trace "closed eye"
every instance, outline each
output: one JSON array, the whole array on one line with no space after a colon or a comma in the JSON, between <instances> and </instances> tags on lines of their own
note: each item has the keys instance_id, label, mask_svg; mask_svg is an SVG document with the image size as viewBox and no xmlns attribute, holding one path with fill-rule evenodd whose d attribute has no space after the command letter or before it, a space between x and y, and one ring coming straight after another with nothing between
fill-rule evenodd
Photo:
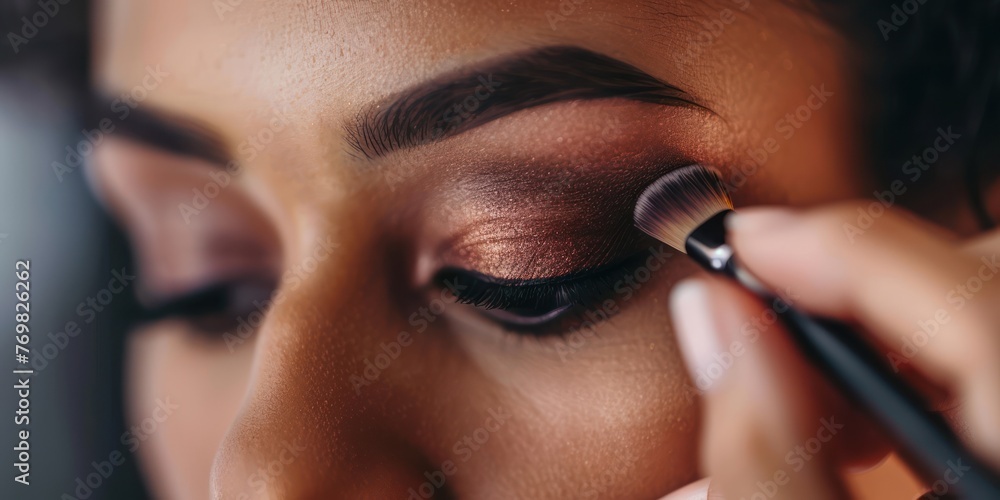
<instances>
[{"instance_id":1,"label":"closed eye","mask_svg":"<svg viewBox=\"0 0 1000 500\"><path fill-rule=\"evenodd\" d=\"M481 309L483 314L495 320L506 328L520 333L537 336L544 336L555 333L553 326L560 318L607 299L613 295L616 289L624 284L627 276L631 275L646 262L650 255L650 251L642 251L612 264L556 277L522 280L499 278L460 268L444 268L436 274L435 281L438 285L459 284L463 286L448 286L454 291L458 301Z\"/></svg>"},{"instance_id":2,"label":"closed eye","mask_svg":"<svg viewBox=\"0 0 1000 500\"><path fill-rule=\"evenodd\" d=\"M253 315L266 313L276 286L272 280L260 278L245 278L222 281L161 300L156 305L144 306L137 323L151 323L166 319L181 319L187 322L193 327L193 331L213 340L222 340L224 333L237 333L241 321L252 323L254 328L259 321Z\"/></svg>"}]
</instances>

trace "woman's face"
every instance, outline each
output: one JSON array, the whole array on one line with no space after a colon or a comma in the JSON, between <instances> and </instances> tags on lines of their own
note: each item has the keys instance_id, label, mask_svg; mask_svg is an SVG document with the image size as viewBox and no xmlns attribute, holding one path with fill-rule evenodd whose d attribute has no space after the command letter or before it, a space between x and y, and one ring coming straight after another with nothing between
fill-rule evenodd
<instances>
[{"instance_id":1,"label":"woman's face","mask_svg":"<svg viewBox=\"0 0 1000 500\"><path fill-rule=\"evenodd\" d=\"M174 498L336 497L345 498L653 498L697 478L698 390L683 371L665 303L671 284L695 270L684 257L638 235L631 225L632 204L645 185L673 168L693 163L715 165L730 185L736 206L763 203L808 204L866 193L855 122L860 109L850 85L848 44L804 7L782 1L620 2L602 0L357 2L103 1L97 24L96 86L107 97L105 129L89 171L95 190L125 227L136 252L141 299L174 312L138 328L129 339L126 379L131 424L154 418L158 425L134 445L155 496ZM228 299L209 313L182 306L191 293L221 286Z\"/></svg>"}]
</instances>

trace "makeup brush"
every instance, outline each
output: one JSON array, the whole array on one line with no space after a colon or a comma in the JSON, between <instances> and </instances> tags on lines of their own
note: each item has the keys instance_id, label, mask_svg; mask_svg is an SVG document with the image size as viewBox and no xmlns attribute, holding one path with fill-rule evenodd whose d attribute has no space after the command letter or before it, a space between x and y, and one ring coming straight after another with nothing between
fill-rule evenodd
<instances>
[{"instance_id":1,"label":"makeup brush","mask_svg":"<svg viewBox=\"0 0 1000 500\"><path fill-rule=\"evenodd\" d=\"M634 214L635 225L644 232L686 254L708 271L728 276L769 303L773 303L775 312L781 319L802 352L849 398L862 406L894 441L906 461L930 485L946 484L948 497L976 499L1000 499L1000 480L994 472L965 447L939 414L931 412L918 393L889 371L880 354L847 326L837 321L808 315L791 307L739 264L731 246L727 244L724 218L733 211L732 202L717 172L699 165L692 165L672 171L651 184L638 199ZM954 484L944 478L954 478L958 467L969 467Z\"/></svg>"}]
</instances>

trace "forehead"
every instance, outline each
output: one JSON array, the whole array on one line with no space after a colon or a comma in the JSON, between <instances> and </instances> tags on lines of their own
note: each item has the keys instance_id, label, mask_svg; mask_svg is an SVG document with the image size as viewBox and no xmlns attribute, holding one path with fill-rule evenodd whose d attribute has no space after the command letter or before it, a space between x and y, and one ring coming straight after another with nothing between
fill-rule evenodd
<instances>
[{"instance_id":1,"label":"forehead","mask_svg":"<svg viewBox=\"0 0 1000 500\"><path fill-rule=\"evenodd\" d=\"M502 1L471 0L379 1L326 1L164 0L105 0L98 12L96 85L107 91L124 91L138 84L152 70L167 75L149 100L170 106L172 100L203 104L207 107L242 106L258 102L281 108L322 104L323 108L354 107L415 84L467 62L531 46L572 43L634 63L646 61L656 76L691 87L705 70L727 65L737 69L767 70L771 66L795 64L814 59L813 48L801 42L817 29L812 20L783 1L719 0L705 2L569 0Z\"/></svg>"}]
</instances>

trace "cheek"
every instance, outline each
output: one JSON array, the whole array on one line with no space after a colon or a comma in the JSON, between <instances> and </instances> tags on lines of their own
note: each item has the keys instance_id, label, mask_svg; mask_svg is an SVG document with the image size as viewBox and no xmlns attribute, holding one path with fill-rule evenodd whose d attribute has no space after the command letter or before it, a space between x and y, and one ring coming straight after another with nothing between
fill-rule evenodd
<instances>
[{"instance_id":1,"label":"cheek","mask_svg":"<svg viewBox=\"0 0 1000 500\"><path fill-rule=\"evenodd\" d=\"M595 317L608 310L608 315L591 329L572 329L563 337L511 340L508 334L497 334L464 310L449 311L450 329L468 362L463 379L476 381L477 388L464 387L464 393L489 395L512 415L507 425L497 433L502 438L481 457L475 456L465 466L469 478L496 476L497 464L502 464L506 479L516 478L517 486L509 486L510 497L549 498L650 498L679 487L697 478L698 410L697 392L689 381L673 337L666 299L673 283L693 269L676 254L648 276L641 272L637 280L618 288L607 307L594 306Z\"/></svg>"},{"instance_id":2,"label":"cheek","mask_svg":"<svg viewBox=\"0 0 1000 500\"><path fill-rule=\"evenodd\" d=\"M511 441L524 446L508 457L510 463L521 463L524 469L511 476L529 478L546 468L561 481L554 481L569 494L558 497L581 498L649 498L677 488L697 478L698 409L695 392L690 388L676 352L664 342L653 347L617 343L601 350L608 356L618 356L628 360L617 364L610 360L600 365L564 367L562 376L555 376L508 393L512 415L510 436L519 436ZM547 480L532 485L531 491L541 491L554 485L550 475ZM641 328L649 325L634 325L624 322L622 327ZM639 480L635 478L657 478L653 480Z\"/></svg>"},{"instance_id":3,"label":"cheek","mask_svg":"<svg viewBox=\"0 0 1000 500\"><path fill-rule=\"evenodd\" d=\"M218 446L238 411L247 382L253 347L247 341L231 350L220 341L198 337L176 323L167 322L144 330L134 332L129 340L126 376L128 431L121 437L126 449L139 457L141 468L149 481L153 496L196 499L206 497L209 471Z\"/></svg>"}]
</instances>

